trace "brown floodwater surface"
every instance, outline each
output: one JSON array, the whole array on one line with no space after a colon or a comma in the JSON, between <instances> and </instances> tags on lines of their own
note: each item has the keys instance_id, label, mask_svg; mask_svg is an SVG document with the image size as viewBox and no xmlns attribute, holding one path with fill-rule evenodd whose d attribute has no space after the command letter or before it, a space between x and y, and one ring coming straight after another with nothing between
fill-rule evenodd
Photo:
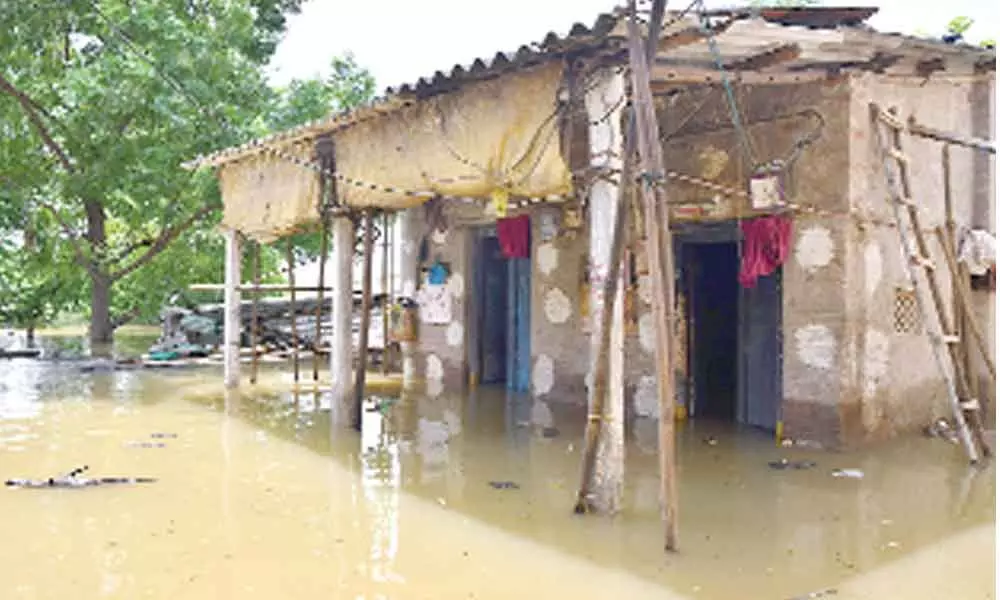
<instances>
[{"instance_id":1,"label":"brown floodwater surface","mask_svg":"<svg viewBox=\"0 0 1000 600\"><path fill-rule=\"evenodd\" d=\"M692 421L679 427L681 553L664 554L659 519L655 423L639 420L630 425L624 508L618 517L574 516L571 510L579 475L583 417L580 411L488 390L431 399L406 395L364 413L364 432L353 433L322 392L289 393L288 374L268 371L260 386L224 394L217 370L80 374L70 366L21 360L0 362L0 478L47 478L87 464L89 476L154 476L156 483L66 490L0 488L0 566L0 598L308 599L329 598L772 598L780 600L835 587L839 598L993 598L995 470L968 470L957 447L938 440L907 438L864 453L826 453L776 447L770 436L725 425ZM783 458L816 461L812 469L773 470L767 462ZM863 479L832 477L837 468L862 470Z\"/></svg>"}]
</instances>

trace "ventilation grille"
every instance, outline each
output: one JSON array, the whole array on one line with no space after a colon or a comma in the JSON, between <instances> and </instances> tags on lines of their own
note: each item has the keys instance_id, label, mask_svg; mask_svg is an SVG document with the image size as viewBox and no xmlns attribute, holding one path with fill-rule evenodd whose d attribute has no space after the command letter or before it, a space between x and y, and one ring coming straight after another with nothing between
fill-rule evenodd
<instances>
[{"instance_id":1,"label":"ventilation grille","mask_svg":"<svg viewBox=\"0 0 1000 600\"><path fill-rule=\"evenodd\" d=\"M893 318L894 330L897 334L921 334L923 330L917 298L915 290L903 288L896 288L894 296Z\"/></svg>"}]
</instances>

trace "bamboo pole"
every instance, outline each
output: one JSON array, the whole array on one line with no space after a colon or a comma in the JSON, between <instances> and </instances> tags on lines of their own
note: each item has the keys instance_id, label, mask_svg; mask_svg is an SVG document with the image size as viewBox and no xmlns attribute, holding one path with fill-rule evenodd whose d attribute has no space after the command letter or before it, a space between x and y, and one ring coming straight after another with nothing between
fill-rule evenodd
<instances>
[{"instance_id":1,"label":"bamboo pole","mask_svg":"<svg viewBox=\"0 0 1000 600\"><path fill-rule=\"evenodd\" d=\"M967 287L957 281L961 275L958 262L947 239L947 235L941 227L937 227L935 231L943 250L948 267L952 277L956 282L955 288L962 306L962 312L967 315L972 315L972 301ZM972 318L965 320L991 377L996 379L995 364L989 354L989 346L982 330L977 322Z\"/></svg>"},{"instance_id":2,"label":"bamboo pole","mask_svg":"<svg viewBox=\"0 0 1000 600\"><path fill-rule=\"evenodd\" d=\"M322 337L322 327L323 305L325 285L325 270L328 251L329 225L329 218L325 210L321 220L321 232L317 298L315 321L315 329L313 343L313 381L319 381L320 349Z\"/></svg>"},{"instance_id":3,"label":"bamboo pole","mask_svg":"<svg viewBox=\"0 0 1000 600\"><path fill-rule=\"evenodd\" d=\"M357 431L361 431L361 424L362 406L365 389L365 380L367 364L368 346L372 299L372 280L374 209L368 208L365 213L365 224L363 258L363 282L361 316L359 339L359 355L355 377L354 395L355 399L354 414L355 418L354 427Z\"/></svg>"},{"instance_id":4,"label":"bamboo pole","mask_svg":"<svg viewBox=\"0 0 1000 600\"><path fill-rule=\"evenodd\" d=\"M291 316L290 323L292 339L293 379L296 383L300 380L299 355L299 343L297 327L296 300L296 296L294 270L295 265L292 238L288 237L286 245L286 253L288 268L288 277L290 292L290 310Z\"/></svg>"},{"instance_id":5,"label":"bamboo pole","mask_svg":"<svg viewBox=\"0 0 1000 600\"><path fill-rule=\"evenodd\" d=\"M389 292L389 215L387 211L383 216L382 239L383 243L382 272L382 286L383 296L382 319L382 353L381 370L383 374L388 374L389 345L388 341L389 325L389 300L391 296Z\"/></svg>"},{"instance_id":6,"label":"bamboo pole","mask_svg":"<svg viewBox=\"0 0 1000 600\"><path fill-rule=\"evenodd\" d=\"M261 262L261 246L260 242L255 242L253 250L253 274L252 272L254 290L251 307L250 340L251 352L251 365L250 384L256 384L258 375L259 362L257 349L259 337L259 309L258 305L259 301L259 294Z\"/></svg>"},{"instance_id":7,"label":"bamboo pole","mask_svg":"<svg viewBox=\"0 0 1000 600\"><path fill-rule=\"evenodd\" d=\"M665 171L657 119L651 90L648 53L643 52L636 14L636 0L629 0L631 16L628 22L628 46L640 163L640 191L646 217L644 221L648 246L647 254L654 301L653 306L656 329L656 364L660 411L659 426L659 448L661 487L661 511L664 529L666 550L675 551L678 547L678 493L676 477L676 450L675 446L673 338L671 329L675 304L673 254L666 193L662 180ZM655 0L652 13L663 10L664 0ZM659 29L658 23L649 35L654 39L658 38Z\"/></svg>"},{"instance_id":8,"label":"bamboo pole","mask_svg":"<svg viewBox=\"0 0 1000 600\"><path fill-rule=\"evenodd\" d=\"M585 433L581 484L574 509L575 513L582 514L591 510L591 483L595 473L600 431L603 422L608 391L608 377L610 362L607 358L610 349L613 309L619 281L624 247L628 188L632 178L634 147L634 114L630 110L629 128L624 139L625 153L613 225L608 276L602 283L601 295L603 299L599 321L600 349L593 361L595 373L591 384L593 403L589 410Z\"/></svg>"},{"instance_id":9,"label":"bamboo pole","mask_svg":"<svg viewBox=\"0 0 1000 600\"><path fill-rule=\"evenodd\" d=\"M967 319L972 315L967 315L961 302L958 286L964 285L961 274L952 272L953 320L957 334L961 341L957 350L965 372L969 389L974 392L976 385L975 379L972 374L971 349L968 337ZM941 146L942 156L943 188L945 217L945 226L947 233L947 240L941 240L943 249L947 245L953 256L958 254L955 245L957 238L957 229L954 217L954 207L951 184L950 147L946 143Z\"/></svg>"},{"instance_id":10,"label":"bamboo pole","mask_svg":"<svg viewBox=\"0 0 1000 600\"><path fill-rule=\"evenodd\" d=\"M950 132L940 130L920 124L916 120L912 115L908 120L907 124L909 132L914 135L950 144L957 145L990 154L996 154L995 143L992 141L974 137L965 136Z\"/></svg>"},{"instance_id":11,"label":"bamboo pole","mask_svg":"<svg viewBox=\"0 0 1000 600\"><path fill-rule=\"evenodd\" d=\"M335 287L327 286L321 288L318 286L290 286L286 284L253 284L249 285L237 285L236 289L241 292L246 293L252 293L256 291L262 294L277 292L286 292L290 291L305 292L331 291L335 291ZM225 284L189 284L188 289L192 291L221 291L226 289Z\"/></svg>"}]
</instances>

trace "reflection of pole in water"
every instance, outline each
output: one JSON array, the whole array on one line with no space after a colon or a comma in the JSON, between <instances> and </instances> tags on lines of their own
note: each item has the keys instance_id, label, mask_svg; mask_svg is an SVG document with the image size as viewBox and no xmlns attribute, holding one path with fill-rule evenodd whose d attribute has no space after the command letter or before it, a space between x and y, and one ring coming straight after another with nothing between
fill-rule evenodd
<instances>
[{"instance_id":1,"label":"reflection of pole in water","mask_svg":"<svg viewBox=\"0 0 1000 600\"><path fill-rule=\"evenodd\" d=\"M965 473L960 478L956 490L956 501L952 503L955 508L955 516L962 517L966 515L970 502L974 480L976 480L983 469L974 465L970 465L966 469Z\"/></svg>"},{"instance_id":2,"label":"reflection of pole in water","mask_svg":"<svg viewBox=\"0 0 1000 600\"><path fill-rule=\"evenodd\" d=\"M369 561L371 580L377 582L398 582L403 580L391 570L398 550L398 535L399 489L401 482L401 474L398 445L391 439L384 427L384 420L380 414L362 411L363 422L361 439L362 465L361 481L367 509L371 517L371 547Z\"/></svg>"}]
</instances>

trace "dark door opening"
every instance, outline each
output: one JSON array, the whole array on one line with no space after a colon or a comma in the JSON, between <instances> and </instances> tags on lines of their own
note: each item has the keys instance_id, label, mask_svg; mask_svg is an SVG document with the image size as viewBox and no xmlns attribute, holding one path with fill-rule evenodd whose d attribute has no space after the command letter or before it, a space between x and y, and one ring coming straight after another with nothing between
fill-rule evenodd
<instances>
[{"instance_id":1,"label":"dark door opening","mask_svg":"<svg viewBox=\"0 0 1000 600\"><path fill-rule=\"evenodd\" d=\"M474 346L478 355L476 362L478 366L477 380L483 384L505 385L511 391L524 392L530 389L530 344L531 258L505 258L496 235L480 236L476 250L477 304L476 308L478 339Z\"/></svg>"},{"instance_id":2,"label":"dark door opening","mask_svg":"<svg viewBox=\"0 0 1000 600\"><path fill-rule=\"evenodd\" d=\"M738 248L735 242L691 244L685 246L684 267L688 272L689 292L689 314L693 323L690 355L692 376L694 381L695 413L700 416L731 420L737 419L739 294L738 271Z\"/></svg>"},{"instance_id":3,"label":"dark door opening","mask_svg":"<svg viewBox=\"0 0 1000 600\"><path fill-rule=\"evenodd\" d=\"M480 333L478 343L479 358L478 363L480 371L478 378L482 384L502 384L506 382L508 339L507 331L508 313L508 293L509 277L507 271L507 261L503 255L497 237L487 236L479 239L477 272L479 293L478 314L478 329Z\"/></svg>"}]
</instances>

